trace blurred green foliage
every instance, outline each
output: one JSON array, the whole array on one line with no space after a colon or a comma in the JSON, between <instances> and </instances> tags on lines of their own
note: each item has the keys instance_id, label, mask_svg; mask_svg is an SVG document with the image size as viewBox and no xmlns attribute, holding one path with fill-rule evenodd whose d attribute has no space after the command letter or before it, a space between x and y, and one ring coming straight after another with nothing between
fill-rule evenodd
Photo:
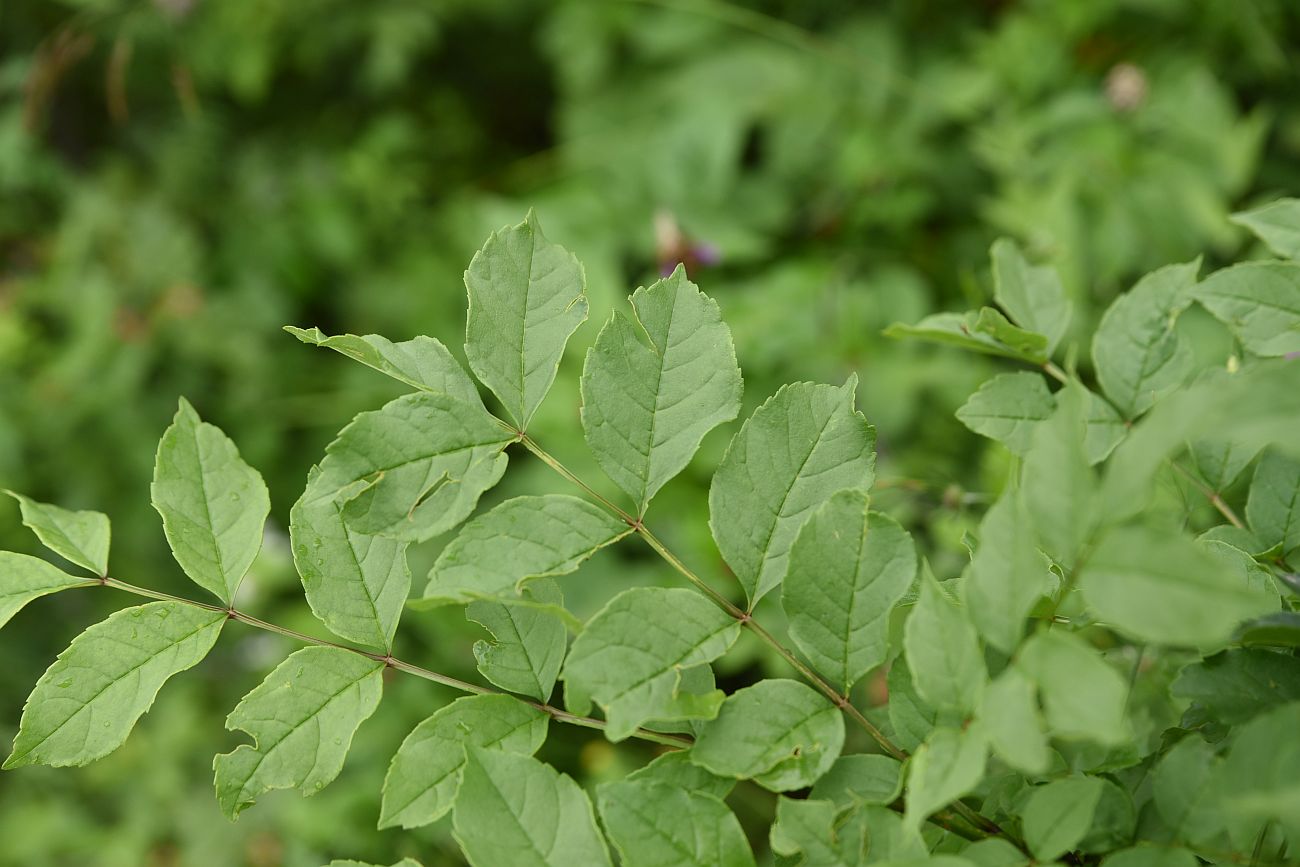
<instances>
[{"instance_id":1,"label":"blurred green foliage","mask_svg":"<svg viewBox=\"0 0 1300 867\"><path fill-rule=\"evenodd\" d=\"M169 0L9 0L0 6L0 485L72 508L98 508L113 516L115 575L163 589L183 589L147 495L155 443L182 394L231 435L269 483L278 528L333 431L395 391L365 371L304 347L278 329L286 323L402 338L426 332L453 344L465 317L461 272L486 233L536 208L549 234L587 264L592 312L532 430L564 461L597 478L574 411L580 357L621 297L679 258L725 312L746 377L746 412L789 378L837 382L857 371L862 409L877 427L889 511L908 522L941 575L965 561L961 540L1006 456L957 424L951 414L991 368L953 351L885 341L883 327L988 297L987 246L1003 233L1059 268L1076 303L1078 334L1138 275L1166 262L1234 257L1246 242L1228 212L1300 187L1300 10L1288 0L919 0L915 2L648 0L642 2ZM207 757L233 744L222 717L285 650L247 634L164 694L125 749L83 772L25 771L0 777L0 864L310 865L335 857L419 855L426 865L458 863L445 822L416 832L376 832L378 782L401 736L447 698L423 683L392 682L383 713L366 725L340 782L309 801L281 793L232 826L219 819ZM0 737L11 735L29 680L87 623L124 600L67 593L17 617L0 677ZM704 520L704 485L730 433L716 433L650 514L662 536L713 579L726 580ZM412 614L402 655L441 672L474 678L471 642L482 633L455 613ZM281 623L312 630L281 529L269 540L240 601ZM569 598L585 614L625 586L668 579L634 548L595 557ZM545 757L590 780L617 775L638 756L580 732L555 732ZM755 648L729 656L728 687L780 668ZM0 548L36 551L12 507L5 507ZM533 466L489 499L554 487ZM735 805L742 820L770 819L770 799ZM417 576L437 553L437 540L412 556Z\"/></svg>"}]
</instances>

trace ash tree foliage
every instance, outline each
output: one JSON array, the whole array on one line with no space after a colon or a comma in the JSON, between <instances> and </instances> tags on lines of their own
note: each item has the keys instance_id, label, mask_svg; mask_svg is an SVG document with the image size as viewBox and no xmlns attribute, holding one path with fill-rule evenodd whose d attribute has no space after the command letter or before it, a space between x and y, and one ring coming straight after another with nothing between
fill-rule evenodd
<instances>
[{"instance_id":1,"label":"ash tree foliage","mask_svg":"<svg viewBox=\"0 0 1300 867\"><path fill-rule=\"evenodd\" d=\"M701 579L651 531L653 496L687 466L708 432L740 415L743 379L721 310L681 270L637 292L603 325L581 373L581 424L596 459L626 499L608 500L546 452L528 425L553 383L566 342L588 316L582 265L544 235L535 216L492 235L469 266L465 356L499 416L443 343L287 329L304 342L332 349L406 385L410 392L353 420L328 447L291 512L292 549L309 608L338 640L318 640L260 620L234 603L260 544L269 501L259 473L184 400L159 445L152 497L179 567L203 592L179 599L110 576L108 518L17 498L24 522L67 566L0 552L0 623L37 596L100 585L149 599L83 631L36 682L5 767L83 765L118 748L170 678L202 662L232 620L303 640L226 718L232 749L214 759L216 801L231 820L273 789L315 793L336 778L363 723L381 707L387 671L421 677L466 692L413 728L393 757L374 811L379 827L413 829L444 818L472 865L754 865L768 847L779 865L1108 865L1283 864L1300 852L1300 360L1300 203L1288 200L1237 217L1283 258L1252 260L1203 275L1200 261L1161 267L1120 296L1087 336L1056 273L1003 240L992 246L993 300L979 311L934 316L890 332L1004 357L1009 367L972 393L957 418L1007 448L1009 472L980 524L961 575L935 575L902 523L873 508L875 430L855 408L857 381L787 384L765 399L736 430L709 488L710 530L737 586L722 590ZM461 682L391 655L404 609L457 604L491 636L473 649L482 683ZM638 542L658 553L680 584L626 589L584 623L564 608L564 586L601 547ZM551 725L577 725L653 744L659 755L636 771L588 789L538 758ZM711 669L747 631L788 663L788 671L727 694ZM520 452L537 457L573 487L475 510ZM738 786L774 793L767 847L753 846L727 799ZM1230 355L1197 356L1180 323L1198 305L1231 334ZM413 587L407 547L454 531L427 577ZM875 676L888 684L889 701L874 707L855 685Z\"/></svg>"}]
</instances>

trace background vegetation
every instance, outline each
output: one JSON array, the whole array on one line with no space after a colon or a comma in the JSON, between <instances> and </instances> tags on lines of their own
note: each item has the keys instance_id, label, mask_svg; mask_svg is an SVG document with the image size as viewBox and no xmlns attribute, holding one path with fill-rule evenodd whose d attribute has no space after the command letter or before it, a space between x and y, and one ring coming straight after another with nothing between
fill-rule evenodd
<instances>
[{"instance_id":1,"label":"background vegetation","mask_svg":"<svg viewBox=\"0 0 1300 867\"><path fill-rule=\"evenodd\" d=\"M1206 253L1208 269L1248 250L1227 213L1300 187L1300 10L1287 0L1002 0L650 2L163 0L8 0L0 6L0 487L113 517L115 575L162 589L185 590L148 500L154 445L182 394L231 435L272 488L272 531L240 602L283 624L319 632L302 600L283 528L310 466L350 416L397 393L360 368L303 346L279 330L286 322L401 339L426 332L454 346L464 320L463 268L488 232L536 208L548 234L587 264L592 310L532 431L587 479L601 476L580 438L575 390L582 354L621 297L679 259L722 308L747 377L744 415L786 380L861 378L860 406L878 429L883 506L908 524L941 576L954 573L967 556L960 540L1001 475L1005 451L965 430L951 415L992 367L942 348L891 342L880 334L888 323L975 304L988 295L987 248L1001 234L1057 265L1076 302L1075 332L1087 333L1108 300L1148 269ZM27 769L0 777L0 864L308 865L346 856L459 864L446 822L412 832L374 831L382 771L405 732L449 698L427 683L393 680L382 712L364 726L341 779L309 801L281 792L228 825L212 796L209 757L239 741L220 721L285 650L249 633L167 688L124 749L84 770ZM0 685L0 740L11 737L30 681L80 629L127 600L104 594L63 594L25 611L8 628ZM666 489L650 517L672 546L733 593L705 525L705 484L731 431L711 434L695 466ZM474 680L472 644L482 631L453 609L407 614L403 658ZM629 544L595 558L565 592L582 614L631 584L670 580L662 565ZM543 757L588 781L616 776L645 757L586 732L555 727ZM719 673L728 690L781 667L744 643ZM487 500L556 488L541 466L515 471ZM0 512L0 548L37 552L11 505ZM774 804L758 791L735 807L742 821L766 828ZM413 553L417 588L441 541Z\"/></svg>"}]
</instances>

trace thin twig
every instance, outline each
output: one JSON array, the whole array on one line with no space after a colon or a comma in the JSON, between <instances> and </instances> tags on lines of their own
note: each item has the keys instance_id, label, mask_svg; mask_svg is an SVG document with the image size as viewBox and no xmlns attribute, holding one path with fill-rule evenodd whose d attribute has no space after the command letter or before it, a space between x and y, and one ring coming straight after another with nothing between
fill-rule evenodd
<instances>
[{"instance_id":1,"label":"thin twig","mask_svg":"<svg viewBox=\"0 0 1300 867\"><path fill-rule=\"evenodd\" d=\"M1245 524L1228 504L1222 498L1219 493L1203 482L1192 473L1183 467L1177 461L1170 460L1170 465L1202 493L1229 523L1240 529L1245 529Z\"/></svg>"}]
</instances>

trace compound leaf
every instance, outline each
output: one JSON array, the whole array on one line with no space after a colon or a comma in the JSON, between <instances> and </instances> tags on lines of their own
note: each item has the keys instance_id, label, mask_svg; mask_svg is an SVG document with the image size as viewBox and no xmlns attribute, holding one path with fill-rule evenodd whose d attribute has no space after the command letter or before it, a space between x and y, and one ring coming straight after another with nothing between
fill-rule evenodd
<instances>
[{"instance_id":1,"label":"compound leaf","mask_svg":"<svg viewBox=\"0 0 1300 867\"><path fill-rule=\"evenodd\" d=\"M965 713L973 710L987 681L987 672L977 634L963 607L950 599L926 568L923 572L918 602L906 621L903 642L914 685L921 698L937 711L949 709Z\"/></svg>"},{"instance_id":2,"label":"compound leaf","mask_svg":"<svg viewBox=\"0 0 1300 867\"><path fill-rule=\"evenodd\" d=\"M567 647L567 630L565 621L548 608L506 604L488 600L480 600L467 605L466 618L480 624L492 634L492 641L476 641L473 650L479 672L492 683L506 690L531 696L543 702L548 700L562 665ZM524 590L524 599L559 608L563 605L562 593L554 581L542 578Z\"/></svg>"},{"instance_id":3,"label":"compound leaf","mask_svg":"<svg viewBox=\"0 0 1300 867\"><path fill-rule=\"evenodd\" d=\"M83 765L109 754L125 741L139 717L149 710L160 688L172 676L199 663L214 644L228 616L224 613L177 602L161 601L121 610L77 636L38 681L26 704L11 754L3 765L7 768L38 764L54 766Z\"/></svg>"},{"instance_id":4,"label":"compound leaf","mask_svg":"<svg viewBox=\"0 0 1300 867\"><path fill-rule=\"evenodd\" d=\"M446 394L473 405L481 405L481 398L473 381L441 342L432 337L420 336L398 343L376 334L358 336L350 334L327 336L317 328L304 329L285 325L284 330L306 343L331 349L418 390Z\"/></svg>"},{"instance_id":5,"label":"compound leaf","mask_svg":"<svg viewBox=\"0 0 1300 867\"><path fill-rule=\"evenodd\" d=\"M600 333L585 362L582 379L582 419L586 440L605 472L637 502L638 514L643 514L655 492L687 465L707 432L738 415L743 387L729 329L722 321L717 305L688 280L680 264L672 275L632 294L633 322L616 312Z\"/></svg>"},{"instance_id":6,"label":"compound leaf","mask_svg":"<svg viewBox=\"0 0 1300 867\"><path fill-rule=\"evenodd\" d=\"M345 501L328 493L321 495L318 468L311 469L306 490L290 511L290 540L295 564L302 580L307 601L318 618L336 635L375 648L389 650L410 588L411 577L406 557L407 542L388 537L367 535L352 528L343 518Z\"/></svg>"},{"instance_id":7,"label":"compound leaf","mask_svg":"<svg viewBox=\"0 0 1300 867\"><path fill-rule=\"evenodd\" d=\"M1196 299L1227 326L1247 350L1260 356L1282 356L1300 350L1300 263L1286 261L1264 260L1241 263L1210 274L1195 290Z\"/></svg>"},{"instance_id":8,"label":"compound leaf","mask_svg":"<svg viewBox=\"0 0 1300 867\"><path fill-rule=\"evenodd\" d=\"M719 689L700 694L680 689L685 670L706 664L722 655L736 640L740 627L733 618L690 589L634 588L619 594L597 613L574 642L562 674L570 686L589 696L604 709L607 722L606 736L614 742L627 738L642 722L714 718L724 697Z\"/></svg>"},{"instance_id":9,"label":"compound leaf","mask_svg":"<svg viewBox=\"0 0 1300 867\"><path fill-rule=\"evenodd\" d=\"M242 744L233 752L216 756L214 763L216 796L225 815L232 820L261 795L274 789L298 788L304 796L313 795L339 774L357 728L374 712L381 698L384 663L341 648L314 646L295 651L239 702L226 721L227 730L242 730L253 737L254 745Z\"/></svg>"},{"instance_id":10,"label":"compound leaf","mask_svg":"<svg viewBox=\"0 0 1300 867\"><path fill-rule=\"evenodd\" d=\"M1015 454L1022 456L1029 450L1031 435L1037 423L1049 418L1055 406L1055 400L1040 373L1016 372L998 375L987 381L957 410L956 417L972 431L1000 442Z\"/></svg>"},{"instance_id":11,"label":"compound leaf","mask_svg":"<svg viewBox=\"0 0 1300 867\"><path fill-rule=\"evenodd\" d=\"M353 530L369 535L385 535L408 541L423 541L456 526L474 509L480 495L498 481L506 466L505 447L514 438L483 409L447 395L421 392L399 397L378 410L359 414L328 447L316 483L322 495L332 491L343 501L343 518Z\"/></svg>"},{"instance_id":12,"label":"compound leaf","mask_svg":"<svg viewBox=\"0 0 1300 867\"><path fill-rule=\"evenodd\" d=\"M1246 505L1246 517L1251 529L1266 548L1280 545L1285 557L1300 546L1300 459L1269 449L1258 463L1252 481Z\"/></svg>"},{"instance_id":13,"label":"compound leaf","mask_svg":"<svg viewBox=\"0 0 1300 867\"><path fill-rule=\"evenodd\" d=\"M972 725L962 729L943 727L936 728L925 742L919 746L909 761L907 784L905 820L912 827L917 829L926 818L974 789L983 777L988 751L986 736L979 726Z\"/></svg>"},{"instance_id":14,"label":"compound leaf","mask_svg":"<svg viewBox=\"0 0 1300 867\"><path fill-rule=\"evenodd\" d=\"M99 586L99 581L67 574L44 560L20 553L0 551L0 628L28 603L40 597L73 587Z\"/></svg>"},{"instance_id":15,"label":"compound leaf","mask_svg":"<svg viewBox=\"0 0 1300 867\"><path fill-rule=\"evenodd\" d=\"M464 603L479 598L516 598L525 582L534 578L564 575L575 571L579 565L601 548L626 536L632 530L622 521L593 505L568 495L524 496L505 501L467 524L440 554L430 574L424 598Z\"/></svg>"},{"instance_id":16,"label":"compound leaf","mask_svg":"<svg viewBox=\"0 0 1300 867\"><path fill-rule=\"evenodd\" d=\"M1300 198L1283 198L1249 211L1232 214L1230 220L1247 228L1263 241L1279 256L1291 259L1300 259Z\"/></svg>"},{"instance_id":17,"label":"compound leaf","mask_svg":"<svg viewBox=\"0 0 1300 867\"><path fill-rule=\"evenodd\" d=\"M96 511L74 511L36 501L10 490L6 490L19 504L23 524L32 530L44 546L71 562L86 569L101 577L106 576L111 530L108 516Z\"/></svg>"},{"instance_id":18,"label":"compound leaf","mask_svg":"<svg viewBox=\"0 0 1300 867\"><path fill-rule=\"evenodd\" d=\"M845 692L866 673L885 661L888 651L889 616L895 605L908 592L916 572L916 552L910 535L894 520L878 512L870 512L867 492L851 490L836 493L806 521L790 551L788 572L782 590L782 602L790 621L790 637L818 671Z\"/></svg>"},{"instance_id":19,"label":"compound leaf","mask_svg":"<svg viewBox=\"0 0 1300 867\"><path fill-rule=\"evenodd\" d=\"M568 339L588 315L584 268L570 252L546 239L532 211L521 224L495 231L473 258L464 276L469 301L465 348L470 367L478 378L499 398L520 431L524 430L551 386Z\"/></svg>"},{"instance_id":20,"label":"compound leaf","mask_svg":"<svg viewBox=\"0 0 1300 867\"><path fill-rule=\"evenodd\" d=\"M1087 834L1103 790L1103 781L1094 777L1074 777L1054 781L1033 789L1022 813L1025 840L1033 853L1040 861L1049 862L1073 849Z\"/></svg>"},{"instance_id":21,"label":"compound leaf","mask_svg":"<svg viewBox=\"0 0 1300 867\"><path fill-rule=\"evenodd\" d=\"M1128 418L1140 415L1162 396L1182 384L1190 373L1193 362L1191 345L1174 328L1178 314L1191 302L1200 260L1191 263L1166 266L1145 276L1129 291L1119 296L1103 315L1093 339L1092 355L1098 381L1109 400Z\"/></svg>"},{"instance_id":22,"label":"compound leaf","mask_svg":"<svg viewBox=\"0 0 1300 867\"><path fill-rule=\"evenodd\" d=\"M841 751L844 739L844 722L840 711L812 688L792 680L768 679L736 692L727 698L716 718L703 726L690 753L690 759L715 774L753 780L771 791L784 792L809 786L830 769Z\"/></svg>"},{"instance_id":23,"label":"compound leaf","mask_svg":"<svg viewBox=\"0 0 1300 867\"><path fill-rule=\"evenodd\" d=\"M711 483L709 499L711 529L722 554L744 588L751 606L781 582L786 572L790 547L810 512L839 490L869 487L874 478L874 430L853 407L856 377L852 377L841 387L803 383L788 384L756 410L733 439Z\"/></svg>"},{"instance_id":24,"label":"compound leaf","mask_svg":"<svg viewBox=\"0 0 1300 867\"><path fill-rule=\"evenodd\" d=\"M717 797L680 788L652 780L626 780L599 785L597 797L602 818L624 867L676 867L681 864L701 867L752 867L755 861L741 826L732 811Z\"/></svg>"},{"instance_id":25,"label":"compound leaf","mask_svg":"<svg viewBox=\"0 0 1300 867\"><path fill-rule=\"evenodd\" d=\"M1036 266L1029 264L1016 244L1008 239L1000 239L993 244L990 252L993 269L995 301L1023 328L1046 337L1045 355L1050 356L1066 331L1071 315L1071 306L1056 270L1050 266Z\"/></svg>"},{"instance_id":26,"label":"compound leaf","mask_svg":"<svg viewBox=\"0 0 1300 867\"><path fill-rule=\"evenodd\" d=\"M1016 665L1038 688L1049 729L1055 737L1069 740L1086 739L1105 745L1118 745L1129 741L1131 734L1125 716L1128 687L1123 677L1101 657L1099 653L1076 636L1059 629L1051 629L1036 634L1026 641L1017 655Z\"/></svg>"},{"instance_id":27,"label":"compound leaf","mask_svg":"<svg viewBox=\"0 0 1300 867\"><path fill-rule=\"evenodd\" d=\"M164 433L158 447L151 491L153 504L163 519L164 531L175 558L185 573L195 582L229 605L237 588L261 548L265 521L270 509L269 493L259 473L242 460L235 445L218 427L202 421L192 406L182 398L173 422Z\"/></svg>"},{"instance_id":28,"label":"compound leaf","mask_svg":"<svg viewBox=\"0 0 1300 867\"><path fill-rule=\"evenodd\" d=\"M379 827L413 828L431 823L450 811L456 799L466 755L465 747L490 748L531 755L541 747L547 735L549 716L516 698L500 695L477 695L459 698L420 723L405 739L391 761L383 786Z\"/></svg>"},{"instance_id":29,"label":"compound leaf","mask_svg":"<svg viewBox=\"0 0 1300 867\"><path fill-rule=\"evenodd\" d=\"M1181 533L1141 526L1116 528L1104 533L1080 573L1079 586L1085 600L1097 617L1140 641L1156 644L1202 646L1225 641L1241 621L1266 612L1261 595L1255 592L1203 546Z\"/></svg>"},{"instance_id":30,"label":"compound leaf","mask_svg":"<svg viewBox=\"0 0 1300 867\"><path fill-rule=\"evenodd\" d=\"M468 747L460 788L453 814L454 833L470 863L476 867L495 867L508 864L514 867L571 867L575 865L610 866L609 854L598 830L591 804L583 790L570 778L529 756L504 751Z\"/></svg>"},{"instance_id":31,"label":"compound leaf","mask_svg":"<svg viewBox=\"0 0 1300 867\"><path fill-rule=\"evenodd\" d=\"M979 540L961 589L970 620L988 643L1007 653L1013 652L1023 636L1026 618L1035 604L1049 589L1049 575L1046 563L1031 541L1029 520L1017 490L1009 487L986 513L979 527Z\"/></svg>"}]
</instances>

